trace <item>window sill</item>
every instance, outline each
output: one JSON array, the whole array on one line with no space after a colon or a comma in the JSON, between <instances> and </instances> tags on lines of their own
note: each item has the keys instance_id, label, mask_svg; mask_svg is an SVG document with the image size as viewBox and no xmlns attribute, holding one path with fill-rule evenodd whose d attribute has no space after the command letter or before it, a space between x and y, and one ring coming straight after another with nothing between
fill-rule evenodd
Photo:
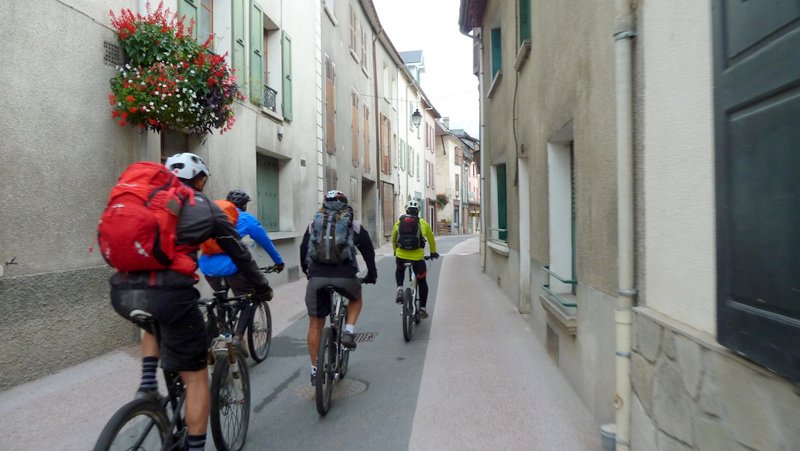
<instances>
[{"instance_id":1,"label":"window sill","mask_svg":"<svg viewBox=\"0 0 800 451\"><path fill-rule=\"evenodd\" d=\"M364 65L362 65L361 68L362 71L369 79L370 75L370 74L366 66Z\"/></svg>"},{"instance_id":2,"label":"window sill","mask_svg":"<svg viewBox=\"0 0 800 451\"><path fill-rule=\"evenodd\" d=\"M334 26L338 26L338 22L335 17L333 12L329 9L329 8L326 3L323 7L323 8L326 14L327 15Z\"/></svg>"},{"instance_id":3,"label":"window sill","mask_svg":"<svg viewBox=\"0 0 800 451\"><path fill-rule=\"evenodd\" d=\"M505 256L509 256L509 250L508 243L500 241L494 240L487 241L487 246L493 251L501 255Z\"/></svg>"},{"instance_id":4,"label":"window sill","mask_svg":"<svg viewBox=\"0 0 800 451\"><path fill-rule=\"evenodd\" d=\"M487 93L487 98L490 98L489 99L493 96L494 92L502 79L502 74L503 76L502 69L495 74L489 89Z\"/></svg>"},{"instance_id":5,"label":"window sill","mask_svg":"<svg viewBox=\"0 0 800 451\"><path fill-rule=\"evenodd\" d=\"M515 62L514 66L516 71L520 72L528 59L531 51L531 40L524 40L519 49Z\"/></svg>"},{"instance_id":6,"label":"window sill","mask_svg":"<svg viewBox=\"0 0 800 451\"><path fill-rule=\"evenodd\" d=\"M360 64L360 60L358 55L357 54L354 49L350 48L349 52L351 56L357 64Z\"/></svg>"},{"instance_id":7,"label":"window sill","mask_svg":"<svg viewBox=\"0 0 800 451\"><path fill-rule=\"evenodd\" d=\"M272 241L276 241L292 239L302 237L303 234L296 231L278 231L276 232L268 232L269 237Z\"/></svg>"},{"instance_id":8,"label":"window sill","mask_svg":"<svg viewBox=\"0 0 800 451\"><path fill-rule=\"evenodd\" d=\"M273 111L266 107L262 107L261 110L262 113L268 116L272 119L280 123L282 123L284 120L283 116Z\"/></svg>"},{"instance_id":9,"label":"window sill","mask_svg":"<svg viewBox=\"0 0 800 451\"><path fill-rule=\"evenodd\" d=\"M547 312L549 317L553 318L557 324L561 326L565 332L573 336L577 335L577 307L565 307L557 300L548 294L542 294L539 298L541 304ZM571 294L564 294L563 296L571 301L575 301L575 296Z\"/></svg>"}]
</instances>

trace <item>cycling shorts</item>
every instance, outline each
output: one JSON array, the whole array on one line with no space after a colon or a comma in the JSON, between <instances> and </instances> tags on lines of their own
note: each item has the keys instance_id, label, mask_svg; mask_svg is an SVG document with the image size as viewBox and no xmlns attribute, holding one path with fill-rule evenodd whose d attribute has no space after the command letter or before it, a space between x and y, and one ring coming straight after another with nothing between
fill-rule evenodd
<instances>
[{"instance_id":1,"label":"cycling shorts","mask_svg":"<svg viewBox=\"0 0 800 451\"><path fill-rule=\"evenodd\" d=\"M193 287L177 289L111 289L111 303L116 312L129 321L130 312L137 309L150 313L157 322L158 330L161 367L165 370L176 372L201 370L207 366L208 341L205 322L197 303L199 292Z\"/></svg>"},{"instance_id":2,"label":"cycling shorts","mask_svg":"<svg viewBox=\"0 0 800 451\"><path fill-rule=\"evenodd\" d=\"M328 286L333 286L336 292L344 296L350 300L361 299L362 293L360 280L356 277L348 278L312 277L308 282L305 300L309 317L323 318L331 313L331 301L330 297L325 289Z\"/></svg>"}]
</instances>

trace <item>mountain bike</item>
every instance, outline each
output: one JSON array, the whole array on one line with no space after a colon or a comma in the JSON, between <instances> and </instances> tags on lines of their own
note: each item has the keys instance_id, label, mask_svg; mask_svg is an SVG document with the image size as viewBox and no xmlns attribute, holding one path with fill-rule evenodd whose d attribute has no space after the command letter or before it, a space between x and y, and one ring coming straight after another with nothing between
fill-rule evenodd
<instances>
[{"instance_id":1,"label":"mountain bike","mask_svg":"<svg viewBox=\"0 0 800 451\"><path fill-rule=\"evenodd\" d=\"M342 336L346 319L349 299L336 292L334 286L327 286L322 290L328 292L332 303L329 326L324 327L321 334L319 346L315 384L316 391L315 396L317 411L322 416L326 415L330 408L333 386L335 382L345 377L348 368L350 348L345 347L341 342Z\"/></svg>"},{"instance_id":2,"label":"mountain bike","mask_svg":"<svg viewBox=\"0 0 800 451\"><path fill-rule=\"evenodd\" d=\"M404 283L403 289L402 320L403 336L405 341L409 342L412 338L414 326L420 324L419 301L419 295L417 289L417 278L415 277L411 262L404 262L405 270L408 276L407 279L408 284ZM431 256L425 256L423 260L432 260Z\"/></svg>"},{"instance_id":3,"label":"mountain bike","mask_svg":"<svg viewBox=\"0 0 800 451\"><path fill-rule=\"evenodd\" d=\"M139 398L129 402L117 410L105 426L98 439L94 448L95 451L119 450L181 450L185 447L188 431L182 412L185 399L185 386L177 373L164 371L168 395L160 399ZM158 340L158 325L149 313L139 310L135 310L130 313L132 321L144 328L154 331Z\"/></svg>"}]
</instances>

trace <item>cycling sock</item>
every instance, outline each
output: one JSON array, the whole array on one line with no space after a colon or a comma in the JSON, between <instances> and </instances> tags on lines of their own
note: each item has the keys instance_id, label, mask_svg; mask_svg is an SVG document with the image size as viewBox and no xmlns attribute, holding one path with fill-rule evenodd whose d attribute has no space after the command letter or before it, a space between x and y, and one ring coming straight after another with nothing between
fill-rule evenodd
<instances>
[{"instance_id":1,"label":"cycling sock","mask_svg":"<svg viewBox=\"0 0 800 451\"><path fill-rule=\"evenodd\" d=\"M350 333L353 334L354 334L354 325L352 324L346 324L345 327L345 331Z\"/></svg>"},{"instance_id":2,"label":"cycling sock","mask_svg":"<svg viewBox=\"0 0 800 451\"><path fill-rule=\"evenodd\" d=\"M142 359L142 375L139 390L158 390L157 371L159 357L149 356Z\"/></svg>"},{"instance_id":3,"label":"cycling sock","mask_svg":"<svg viewBox=\"0 0 800 451\"><path fill-rule=\"evenodd\" d=\"M205 449L206 433L201 435L188 435L187 440L188 451L202 451Z\"/></svg>"},{"instance_id":4,"label":"cycling sock","mask_svg":"<svg viewBox=\"0 0 800 451\"><path fill-rule=\"evenodd\" d=\"M311 368L311 375L316 374L317 370L317 369L316 365L313 365L312 363Z\"/></svg>"}]
</instances>

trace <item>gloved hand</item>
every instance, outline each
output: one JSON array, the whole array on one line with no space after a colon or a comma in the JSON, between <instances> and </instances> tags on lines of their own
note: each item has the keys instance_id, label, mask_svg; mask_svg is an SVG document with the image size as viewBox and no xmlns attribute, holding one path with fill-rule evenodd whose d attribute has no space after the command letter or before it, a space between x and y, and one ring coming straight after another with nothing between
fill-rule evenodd
<instances>
[{"instance_id":1,"label":"gloved hand","mask_svg":"<svg viewBox=\"0 0 800 451\"><path fill-rule=\"evenodd\" d=\"M439 254L435 252L432 252L430 255L431 259L437 259L439 258Z\"/></svg>"},{"instance_id":2,"label":"gloved hand","mask_svg":"<svg viewBox=\"0 0 800 451\"><path fill-rule=\"evenodd\" d=\"M368 284L375 284L377 280L377 274L373 273L368 273L366 277L363 279L363 283Z\"/></svg>"},{"instance_id":3,"label":"gloved hand","mask_svg":"<svg viewBox=\"0 0 800 451\"><path fill-rule=\"evenodd\" d=\"M266 302L272 300L273 296L273 291L271 287L269 287L264 291L258 291L252 294L254 302Z\"/></svg>"},{"instance_id":4,"label":"gloved hand","mask_svg":"<svg viewBox=\"0 0 800 451\"><path fill-rule=\"evenodd\" d=\"M285 267L285 263L281 263L279 264L275 264L273 267L273 272L280 273L284 270Z\"/></svg>"}]
</instances>

